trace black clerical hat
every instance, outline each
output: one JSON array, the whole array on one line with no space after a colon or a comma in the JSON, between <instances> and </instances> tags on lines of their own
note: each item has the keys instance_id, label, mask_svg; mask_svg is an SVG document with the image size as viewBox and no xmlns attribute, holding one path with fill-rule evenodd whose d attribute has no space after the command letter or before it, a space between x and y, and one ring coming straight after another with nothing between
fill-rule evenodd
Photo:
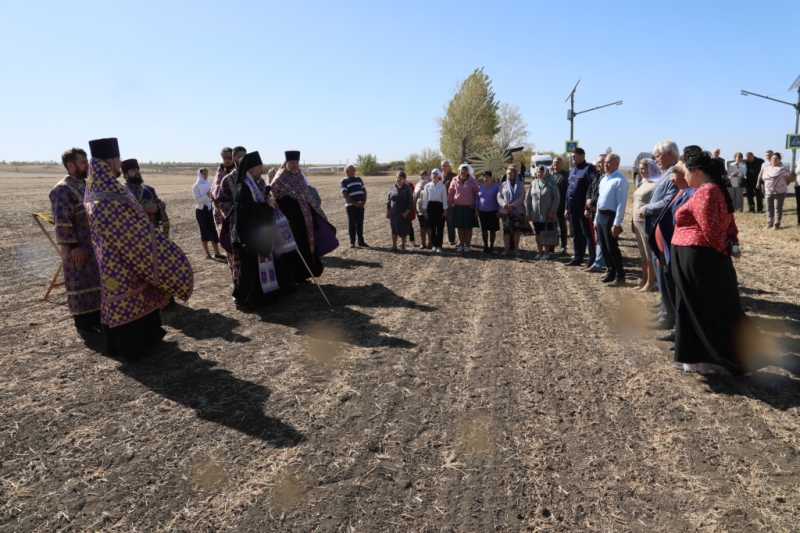
<instances>
[{"instance_id":1,"label":"black clerical hat","mask_svg":"<svg viewBox=\"0 0 800 533\"><path fill-rule=\"evenodd\" d=\"M300 151L285 151L285 160L288 161L299 161L300 159Z\"/></svg>"},{"instance_id":2,"label":"black clerical hat","mask_svg":"<svg viewBox=\"0 0 800 533\"><path fill-rule=\"evenodd\" d=\"M258 151L254 151L246 155L246 163L247 167L243 170L249 170L249 169L263 164L262 160Z\"/></svg>"},{"instance_id":3,"label":"black clerical hat","mask_svg":"<svg viewBox=\"0 0 800 533\"><path fill-rule=\"evenodd\" d=\"M140 169L137 159L128 159L121 162L121 172L126 173L132 169Z\"/></svg>"},{"instance_id":4,"label":"black clerical hat","mask_svg":"<svg viewBox=\"0 0 800 533\"><path fill-rule=\"evenodd\" d=\"M120 157L120 153L117 138L104 138L89 141L91 157L98 159L111 159Z\"/></svg>"}]
</instances>

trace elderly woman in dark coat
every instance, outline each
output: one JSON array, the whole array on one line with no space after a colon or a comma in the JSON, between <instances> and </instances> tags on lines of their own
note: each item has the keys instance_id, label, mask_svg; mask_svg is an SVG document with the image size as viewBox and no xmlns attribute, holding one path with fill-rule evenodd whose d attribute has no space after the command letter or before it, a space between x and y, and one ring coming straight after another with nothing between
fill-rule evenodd
<instances>
[{"instance_id":1,"label":"elderly woman in dark coat","mask_svg":"<svg viewBox=\"0 0 800 533\"><path fill-rule=\"evenodd\" d=\"M390 190L388 197L386 217L390 220L392 235L392 246L387 251L398 251L397 243L398 235L401 239L401 243L400 250L405 251L405 246L406 238L411 232L411 212L414 207L413 193L410 187L406 186L406 173L400 170L397 174L396 181Z\"/></svg>"}]
</instances>

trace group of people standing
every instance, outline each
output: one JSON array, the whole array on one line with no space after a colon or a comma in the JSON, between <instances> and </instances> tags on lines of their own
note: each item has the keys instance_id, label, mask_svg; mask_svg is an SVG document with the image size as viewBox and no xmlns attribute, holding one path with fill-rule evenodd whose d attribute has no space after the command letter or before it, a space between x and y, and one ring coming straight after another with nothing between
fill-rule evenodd
<instances>
[{"instance_id":1,"label":"group of people standing","mask_svg":"<svg viewBox=\"0 0 800 533\"><path fill-rule=\"evenodd\" d=\"M697 146L687 146L681 154L676 143L664 139L653 150L654 158L638 162L642 180L633 194L633 218L630 228L636 241L642 267L642 281L635 289L643 292L658 291L662 298L653 308L655 316L650 328L671 331L656 338L673 343L675 367L691 372L741 375L769 364L767 355L754 350L761 334L742 310L732 258L739 257L738 231L734 217L736 195L731 193L729 178L748 171L745 167L726 168L724 161ZM386 216L390 221L393 243L390 251L405 250L405 237L411 233L411 214L416 212L422 231L430 231L430 251L441 252L445 222L458 232L457 252L470 252L473 228L481 227L485 253L493 253L495 235L502 220L505 255L511 250L520 256L519 237L531 222L537 239L537 259L548 259L556 246L552 238L559 235L563 254L569 230L573 241L573 257L565 264L569 267L582 266L585 272L606 272L600 281L612 287L626 286L625 270L619 245L630 183L619 171L620 159L616 153L602 154L594 165L586 161L584 149L578 148L572 155L572 169L564 172L562 158L557 158L551 168L537 167L528 191L514 165L509 166L501 183L495 183L491 172L484 172L480 186L468 163L460 164L458 173L451 172L449 161L442 162L442 170L422 171L416 187L409 184L405 172L398 172L387 199ZM780 225L779 199L792 179L780 162L780 154L772 154L772 163L759 168L757 179L772 191L776 213L772 226ZM555 230L544 244L541 237L552 226Z\"/></svg>"},{"instance_id":2,"label":"group of people standing","mask_svg":"<svg viewBox=\"0 0 800 533\"><path fill-rule=\"evenodd\" d=\"M68 174L51 189L50 200L57 243L60 247L69 311L73 316L76 329L81 335L103 334L109 356L122 356L132 363L149 355L165 335L159 312L177 297L185 301L190 297L194 286L193 269L182 249L169 238L170 225L165 206L152 186L144 184L136 159L121 160L117 138L90 140L90 158L82 148L72 148L61 155ZM299 166L299 151L286 151L286 161L268 186L262 177L263 165L259 154L240 147L223 149L223 161L212 183L205 168L200 170L192 190L196 206L196 215L206 256L211 258L208 244L212 245L216 259L226 258L231 272L233 295L240 310L253 311L263 302L293 291L297 284L323 273L321 257L337 248L336 230L328 221ZM218 252L221 245L227 256Z\"/></svg>"}]
</instances>

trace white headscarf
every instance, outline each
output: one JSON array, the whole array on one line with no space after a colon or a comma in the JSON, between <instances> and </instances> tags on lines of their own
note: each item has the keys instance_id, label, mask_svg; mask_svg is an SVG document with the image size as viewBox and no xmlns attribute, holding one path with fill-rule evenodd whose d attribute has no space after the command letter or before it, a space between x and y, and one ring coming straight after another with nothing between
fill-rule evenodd
<instances>
[{"instance_id":1,"label":"white headscarf","mask_svg":"<svg viewBox=\"0 0 800 533\"><path fill-rule=\"evenodd\" d=\"M649 182L654 182L658 180L661 176L662 171L658 165L654 160L650 159L646 159L645 162L648 169L649 176L646 180Z\"/></svg>"},{"instance_id":2,"label":"white headscarf","mask_svg":"<svg viewBox=\"0 0 800 533\"><path fill-rule=\"evenodd\" d=\"M199 169L197 175L197 180L195 185L197 188L200 196L205 196L209 194L212 185L211 181L208 180L203 177L202 172L203 169ZM211 200L205 202L205 205L211 209Z\"/></svg>"},{"instance_id":3,"label":"white headscarf","mask_svg":"<svg viewBox=\"0 0 800 533\"><path fill-rule=\"evenodd\" d=\"M464 168L468 168L468 173L470 177L473 177L473 171L472 167L468 164L466 163L462 163L459 167L459 174L460 175L460 171ZM460 178L461 177L459 175L459 180Z\"/></svg>"}]
</instances>

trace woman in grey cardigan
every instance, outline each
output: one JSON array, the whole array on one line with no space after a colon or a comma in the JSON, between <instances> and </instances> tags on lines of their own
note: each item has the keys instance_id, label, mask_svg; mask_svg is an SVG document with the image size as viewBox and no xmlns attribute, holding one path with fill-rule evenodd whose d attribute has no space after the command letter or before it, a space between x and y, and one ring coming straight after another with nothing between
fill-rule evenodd
<instances>
[{"instance_id":1,"label":"woman in grey cardigan","mask_svg":"<svg viewBox=\"0 0 800 533\"><path fill-rule=\"evenodd\" d=\"M397 242L399 235L401 238L401 243L400 250L405 251L405 246L406 238L411 232L411 210L414 209L413 193L411 188L406 185L406 176L405 172L401 171L397 173L396 181L390 190L388 197L386 218L390 220L392 235L392 246L387 251L398 251Z\"/></svg>"},{"instance_id":2,"label":"woman in grey cardigan","mask_svg":"<svg viewBox=\"0 0 800 533\"><path fill-rule=\"evenodd\" d=\"M537 254L533 259L549 260L548 251L543 249L540 235L545 229L547 224L551 224L553 230L558 230L557 212L560 199L560 195L556 183L550 178L548 169L541 164L536 171L536 177L532 182L526 197L527 219L532 222L536 238Z\"/></svg>"},{"instance_id":3,"label":"woman in grey cardigan","mask_svg":"<svg viewBox=\"0 0 800 533\"><path fill-rule=\"evenodd\" d=\"M507 169L507 178L502 184L497 196L500 216L503 222L504 244L504 250L501 255L508 255L510 242L513 237L515 253L517 257L522 256L519 246L520 232L526 228L524 203L525 195L525 188L521 178L517 178L517 174L515 165L510 165Z\"/></svg>"}]
</instances>

